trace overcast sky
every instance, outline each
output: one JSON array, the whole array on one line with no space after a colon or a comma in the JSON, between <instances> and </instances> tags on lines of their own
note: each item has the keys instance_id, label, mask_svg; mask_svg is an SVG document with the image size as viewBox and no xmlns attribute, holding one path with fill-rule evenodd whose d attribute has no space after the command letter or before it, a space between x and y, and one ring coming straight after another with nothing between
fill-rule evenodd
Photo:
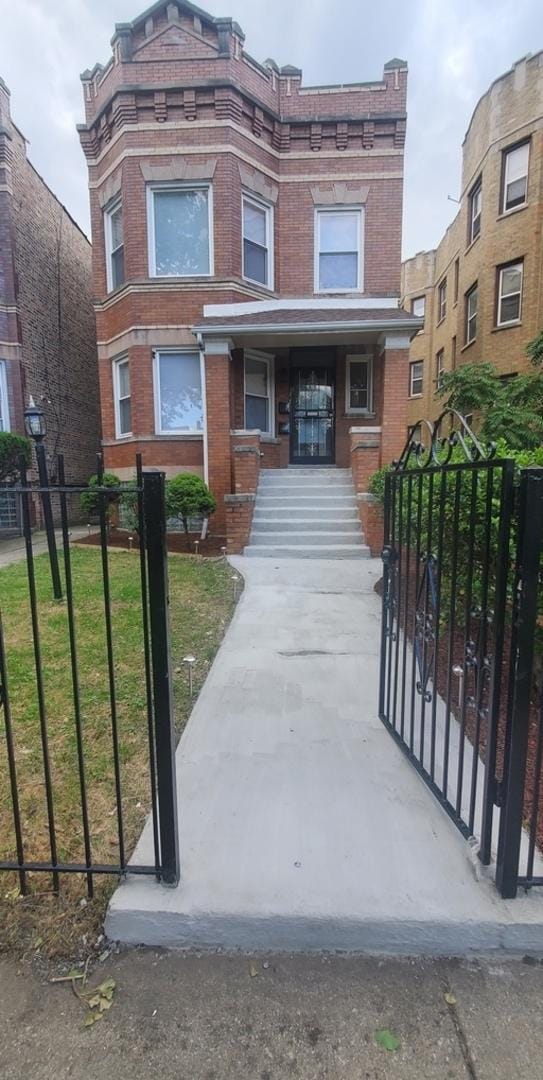
<instances>
[{"instance_id":1,"label":"overcast sky","mask_svg":"<svg viewBox=\"0 0 543 1080\"><path fill-rule=\"evenodd\" d=\"M436 245L456 210L448 195L458 196L461 142L475 104L490 82L520 57L543 47L543 0L374 0L371 4L362 0L213 0L199 4L213 14L232 16L245 31L247 51L260 61L272 56L280 65L290 63L302 67L304 84L363 81L381 78L384 62L396 56L407 60L409 66L408 125L404 211L404 257ZM12 91L12 116L29 141L29 158L84 230L88 232L87 174L75 127L83 118L80 72L108 60L114 23L133 19L150 4L136 0L0 0L0 73Z\"/></svg>"}]
</instances>

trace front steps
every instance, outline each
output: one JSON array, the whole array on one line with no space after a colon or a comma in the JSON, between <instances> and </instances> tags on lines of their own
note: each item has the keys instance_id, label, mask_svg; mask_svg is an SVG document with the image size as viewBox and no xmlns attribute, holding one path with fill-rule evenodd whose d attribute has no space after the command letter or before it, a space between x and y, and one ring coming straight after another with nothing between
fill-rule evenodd
<instances>
[{"instance_id":1,"label":"front steps","mask_svg":"<svg viewBox=\"0 0 543 1080\"><path fill-rule=\"evenodd\" d=\"M249 544L243 552L250 557L279 557L344 559L369 557L369 550L363 540L350 470L320 467L290 467L286 470L261 470Z\"/></svg>"}]
</instances>

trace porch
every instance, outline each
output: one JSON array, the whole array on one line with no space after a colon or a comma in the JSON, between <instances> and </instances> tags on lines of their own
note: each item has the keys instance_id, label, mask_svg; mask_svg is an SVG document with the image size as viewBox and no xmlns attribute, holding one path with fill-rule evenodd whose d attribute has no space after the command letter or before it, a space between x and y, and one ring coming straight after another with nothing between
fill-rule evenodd
<instances>
[{"instance_id":1,"label":"porch","mask_svg":"<svg viewBox=\"0 0 543 1080\"><path fill-rule=\"evenodd\" d=\"M209 483L218 501L215 525L226 532L229 553L241 552L248 540L261 469L318 468L350 470L363 524L369 478L381 465L399 455L407 435L408 353L411 336L419 329L420 321L398 308L395 300L372 301L383 306L370 308L364 301L285 301L207 306L201 324L194 328L205 357L207 433L207 467Z\"/></svg>"}]
</instances>

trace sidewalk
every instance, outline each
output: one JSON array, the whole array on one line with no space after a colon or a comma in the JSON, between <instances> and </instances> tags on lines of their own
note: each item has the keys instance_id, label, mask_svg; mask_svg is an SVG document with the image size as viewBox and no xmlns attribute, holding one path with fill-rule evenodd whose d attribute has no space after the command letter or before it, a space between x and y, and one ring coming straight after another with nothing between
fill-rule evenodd
<instances>
[{"instance_id":1,"label":"sidewalk","mask_svg":"<svg viewBox=\"0 0 543 1080\"><path fill-rule=\"evenodd\" d=\"M19 536L6 540L0 540L0 568L25 559L25 544L24 537ZM45 531L39 530L32 533L32 544L34 556L47 552L47 541ZM70 532L72 541L88 534L87 526L70 526ZM58 551L62 552L62 532L56 529L55 533Z\"/></svg>"},{"instance_id":2,"label":"sidewalk","mask_svg":"<svg viewBox=\"0 0 543 1080\"><path fill-rule=\"evenodd\" d=\"M98 964L88 980L91 987L110 976L117 982L113 1005L100 1022L84 1029L85 1010L67 983L53 985L14 961L0 957L0 1041L3 1079L62 1080L150 1080L316 1080L538 1080L543 1060L543 966L518 962L407 961L341 957L294 957L194 956L133 949ZM376 1044L375 1034L385 1028L401 1042L397 1051L388 1051Z\"/></svg>"},{"instance_id":3,"label":"sidewalk","mask_svg":"<svg viewBox=\"0 0 543 1080\"><path fill-rule=\"evenodd\" d=\"M181 882L177 889L164 888L153 880L132 876L115 891L105 927L111 939L156 945L288 950L345 950L403 954L460 954L501 949L543 951L543 896L536 890L511 902L501 901L492 881L480 878L480 864L377 717L381 604L373 589L382 566L379 561L258 559L232 559L245 578L245 590L177 751L181 862ZM151 831L148 825L135 853L135 862L152 863Z\"/></svg>"}]
</instances>

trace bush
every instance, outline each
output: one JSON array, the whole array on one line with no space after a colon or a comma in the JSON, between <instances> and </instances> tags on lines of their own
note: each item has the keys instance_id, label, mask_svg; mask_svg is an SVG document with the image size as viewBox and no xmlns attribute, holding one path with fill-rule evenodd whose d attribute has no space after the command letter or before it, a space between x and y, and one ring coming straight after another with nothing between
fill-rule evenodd
<instances>
[{"instance_id":1,"label":"bush","mask_svg":"<svg viewBox=\"0 0 543 1080\"><path fill-rule=\"evenodd\" d=\"M100 480L97 474L90 477L87 490L82 493L80 497L80 504L82 509L89 517L98 514L99 510L99 496L96 489L100 487L105 488L118 488L122 485L119 478L116 474L105 472ZM110 518L114 505L119 501L120 495L119 490L106 495L107 513Z\"/></svg>"},{"instance_id":2,"label":"bush","mask_svg":"<svg viewBox=\"0 0 543 1080\"><path fill-rule=\"evenodd\" d=\"M188 534L190 519L197 516L207 517L216 510L216 500L205 483L197 474L183 473L178 475L166 482L166 510L168 518L179 518L183 523L185 533Z\"/></svg>"},{"instance_id":3,"label":"bush","mask_svg":"<svg viewBox=\"0 0 543 1080\"><path fill-rule=\"evenodd\" d=\"M0 483L14 483L19 479L21 459L28 467L31 462L31 445L28 438L8 432L0 432Z\"/></svg>"}]
</instances>

